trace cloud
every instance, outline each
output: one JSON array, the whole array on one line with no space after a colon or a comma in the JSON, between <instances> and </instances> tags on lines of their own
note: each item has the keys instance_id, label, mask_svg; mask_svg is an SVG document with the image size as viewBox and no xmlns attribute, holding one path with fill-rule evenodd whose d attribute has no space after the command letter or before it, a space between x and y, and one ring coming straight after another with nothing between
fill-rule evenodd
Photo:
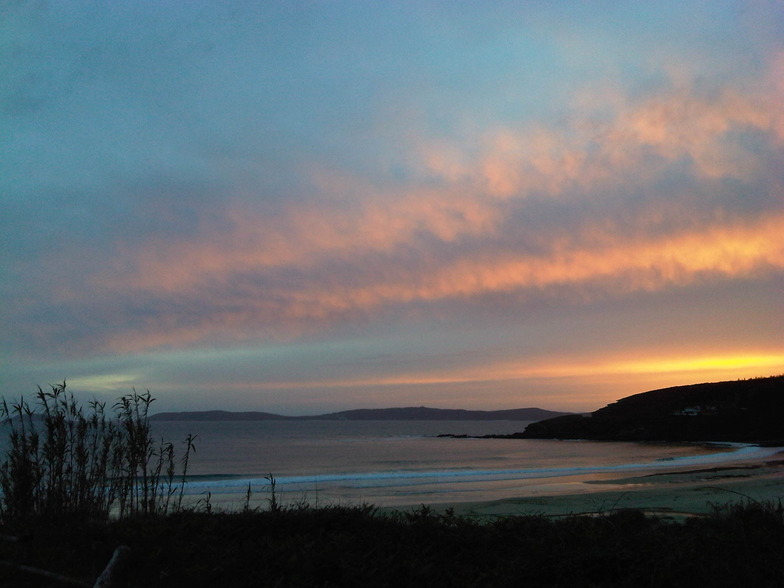
<instances>
[{"instance_id":1,"label":"cloud","mask_svg":"<svg viewBox=\"0 0 784 588\"><path fill-rule=\"evenodd\" d=\"M326 222L326 234L315 229L321 223L309 220L298 226L310 228L311 242L283 241L283 261L267 248L256 249L251 239L249 249L234 249L243 230L232 234L232 246L225 250L198 242L181 258L170 252L154 264L139 264L142 274L124 274L95 278L103 299L84 301L76 290L69 301L86 314L106 314L110 326L100 344L119 351L138 351L160 346L193 344L208 341L254 340L263 337L291 337L328 328L342 321L365 321L392 313L404 313L407 306L450 304L480 304L489 295L509 296L519 302L554 297L568 303L653 291L780 273L784 268L784 215L767 215L666 231L620 230L609 221L583 223L577 232L539 236L538 252L530 253L503 246L503 242L459 251L415 248L411 253L388 250L386 238L364 248L357 232L333 233L334 227ZM295 246L313 251L314 260ZM638 229L653 221L638 220ZM324 247L323 258L318 259L318 246Z\"/></svg>"},{"instance_id":2,"label":"cloud","mask_svg":"<svg viewBox=\"0 0 784 588\"><path fill-rule=\"evenodd\" d=\"M139 361L77 371L85 388L163 385L218 356L232 368L221 372L215 363L195 372L216 389L290 391L373 387L416 390L494 389L488 382L540 382L612 374L611 359L585 356L598 339L615 353L649 336L647 353L665 341L708 331L754 352L723 348L712 355L720 359L772 355L758 334L778 319L767 295L783 277L784 54L776 25L750 39L772 4L754 3L736 28L730 8L674 3L666 9L614 4L607 12L569 8L472 7L394 10L275 7L255 9L201 7L182 22L177 10L146 11L130 26L125 12L56 9L20 47L13 97L10 172L4 180L4 259L11 279L2 284L9 357L24 348L33 356L95 358L116 353ZM295 347L281 371L273 360L239 365L215 349L271 349L283 341ZM390 339L395 329L407 330L382 350L390 357L377 370L356 367L371 342ZM333 339L342 363L314 369L324 349L303 350L303 343ZM705 296L673 321L665 320L680 299ZM625 332L638 319L657 334ZM673 369L673 353L649 369ZM634 306L623 321L612 319L623 305ZM643 370L629 356L625 374ZM74 27L60 29L61 17L70 15ZM421 365L400 353L414 348ZM753 289L758 307L745 308ZM756 339L744 328L755 319ZM363 343L345 347L353 335Z\"/></svg>"},{"instance_id":3,"label":"cloud","mask_svg":"<svg viewBox=\"0 0 784 588\"><path fill-rule=\"evenodd\" d=\"M380 182L321 166L315 169L309 182L312 191L284 205L241 195L223 198L221 205L197 209L189 231L147 233L139 243L122 238L112 246L116 255L79 275L94 291L88 304L81 288L56 288L56 302L105 325L98 340L113 349L138 351L159 346L293 336L328 328L342 321L366 321L420 306L459 302L478 304L488 295L506 295L520 301L550 297L574 302L780 273L784 267L784 220L780 205L781 181L772 163L782 160L784 103L778 86L761 86L748 93L723 87L708 91L681 80L657 88L653 94L634 99L611 94L612 116L596 117L594 106L601 98L581 98L563 126L510 128L479 133L474 144L452 145L420 138L411 146L419 161L405 180Z\"/></svg>"}]
</instances>

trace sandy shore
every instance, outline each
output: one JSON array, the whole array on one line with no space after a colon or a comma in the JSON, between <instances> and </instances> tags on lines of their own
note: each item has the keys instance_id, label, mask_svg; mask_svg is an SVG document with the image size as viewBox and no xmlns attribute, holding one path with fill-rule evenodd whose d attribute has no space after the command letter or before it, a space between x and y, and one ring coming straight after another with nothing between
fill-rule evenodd
<instances>
[{"instance_id":1,"label":"sandy shore","mask_svg":"<svg viewBox=\"0 0 784 588\"><path fill-rule=\"evenodd\" d=\"M710 513L715 505L746 501L784 501L784 452L772 460L753 463L745 462L709 468L649 473L643 475L583 482L583 491L567 494L527 496L484 502L430 505L438 511L453 507L456 514L481 518L529 514L556 516L599 514L621 509L638 509L650 514L679 518ZM612 486L612 490L602 490L602 486Z\"/></svg>"},{"instance_id":2,"label":"sandy shore","mask_svg":"<svg viewBox=\"0 0 784 588\"><path fill-rule=\"evenodd\" d=\"M628 470L622 474L609 472L549 478L533 478L506 482L505 497L500 499L453 502L423 501L428 506L438 513L452 508L455 514L483 519L514 515L542 515L551 517L598 514L625 509L637 509L653 515L679 519L707 514L716 506L734 502L784 500L784 448L762 457L723 461L714 465L685 466L659 469L653 472L649 469ZM243 494L223 494L219 490L210 495L210 504L220 511L234 511L242 509L245 503ZM267 508L270 496L267 488L254 489L250 508ZM422 506L422 501L417 503L381 506L380 513L409 512ZM285 505L298 502L295 493L283 491L278 498ZM203 494L186 496L186 503L198 507L205 498ZM314 506L333 504L323 494L321 502L303 501ZM385 502L368 497L357 502L381 505ZM336 503L353 504L349 501Z\"/></svg>"}]
</instances>

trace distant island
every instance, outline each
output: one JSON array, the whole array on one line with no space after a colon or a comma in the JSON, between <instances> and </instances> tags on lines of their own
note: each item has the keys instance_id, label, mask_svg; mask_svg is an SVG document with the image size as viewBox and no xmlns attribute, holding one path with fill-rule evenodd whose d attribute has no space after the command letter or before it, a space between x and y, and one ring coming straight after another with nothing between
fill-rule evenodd
<instances>
[{"instance_id":1,"label":"distant island","mask_svg":"<svg viewBox=\"0 0 784 588\"><path fill-rule=\"evenodd\" d=\"M646 392L626 397L588 415L575 414L555 417L531 424L523 432L504 437L539 439L578 439L628 441L717 441L763 443L774 445L784 445L784 375L771 377L680 386Z\"/></svg>"},{"instance_id":2,"label":"distant island","mask_svg":"<svg viewBox=\"0 0 784 588\"><path fill-rule=\"evenodd\" d=\"M369 409L357 409L310 416L287 416L266 412L251 411L239 412L219 410L201 411L169 412L157 413L149 418L153 421L257 421L308 420L332 420L365 421L369 420L390 421L496 421L504 420L519 421L538 421L573 414L536 408L524 408L493 411L431 408L422 406L416 407Z\"/></svg>"}]
</instances>

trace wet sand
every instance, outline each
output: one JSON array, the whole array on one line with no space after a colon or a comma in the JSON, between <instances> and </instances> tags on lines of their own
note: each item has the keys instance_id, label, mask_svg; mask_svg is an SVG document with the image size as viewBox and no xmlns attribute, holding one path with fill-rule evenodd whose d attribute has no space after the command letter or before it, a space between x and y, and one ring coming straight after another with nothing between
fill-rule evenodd
<instances>
[{"instance_id":1,"label":"wet sand","mask_svg":"<svg viewBox=\"0 0 784 588\"><path fill-rule=\"evenodd\" d=\"M784 501L784 454L779 454L776 459L764 462L727 464L718 467L651 473L636 476L579 482L579 492L527 496L483 502L430 505L439 512L450 507L459 515L481 518L490 518L514 515L541 515L553 517L563 516L601 514L623 509L638 509L650 514L678 519L708 514L718 505L748 501ZM613 487L609 490L603 490L603 486Z\"/></svg>"}]
</instances>

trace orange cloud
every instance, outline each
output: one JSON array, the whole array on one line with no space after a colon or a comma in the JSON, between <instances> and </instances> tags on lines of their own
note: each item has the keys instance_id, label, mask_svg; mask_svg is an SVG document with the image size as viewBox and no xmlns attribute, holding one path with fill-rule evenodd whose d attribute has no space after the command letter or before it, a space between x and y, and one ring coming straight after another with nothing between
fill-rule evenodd
<instances>
[{"instance_id":1,"label":"orange cloud","mask_svg":"<svg viewBox=\"0 0 784 588\"><path fill-rule=\"evenodd\" d=\"M424 140L417 147L424 169L451 185L469 186L476 194L500 198L526 198L536 193L562 198L573 188L590 189L627 180L630 176L638 180L654 177L675 161L688 159L696 176L704 178L747 178L760 171L757 154L731 134L752 131L763 133L776 143L784 142L784 92L781 82L784 57L779 54L771 61L769 85L750 89L746 93L730 88L722 88L710 93L698 90L694 81L682 75L673 75L671 87L642 100L632 101L613 86L579 93L574 102L574 111L553 127L505 127L485 130L479 138L458 145ZM651 159L652 154L660 159L657 165Z\"/></svg>"},{"instance_id":2,"label":"orange cloud","mask_svg":"<svg viewBox=\"0 0 784 588\"><path fill-rule=\"evenodd\" d=\"M448 300L476 298L489 294L541 295L551 288L565 288L583 295L619 296L638 291L653 291L716 279L725 280L784 270L784 215L759 220L690 230L656 237L637 236L623 237L595 226L586 231L590 238L587 243L579 239L553 243L550 251L537 255L498 251L491 255L468 253L450 262L437 259L409 268L394 260L387 266L348 269L351 273L328 279L321 275L305 275L292 285L271 283L266 287L246 289L232 287L232 280L242 276L228 258L219 275L209 274L193 300L194 310L183 318L177 314L156 316L146 328L137 329L136 339L120 332L111 346L127 349L198 341L204 337L245 339L260 334L301 333L350 313L374 313L386 307L416 302L435 303ZM218 281L219 287L211 286L209 281ZM182 292L186 302L191 294Z\"/></svg>"},{"instance_id":3,"label":"orange cloud","mask_svg":"<svg viewBox=\"0 0 784 588\"><path fill-rule=\"evenodd\" d=\"M379 186L357 177L321 170L313 174L316 195L272 212L249 204L230 204L218 223L205 222L193 236L149 239L141 247L122 250L115 268L92 278L104 290L170 301L144 328L114 336L111 345L132 348L198 341L206 337L241 338L263 334L298 333L352 313L373 314L386 308L413 303L475 298L490 294L537 295L553 290L579 297L659 290L714 279L724 280L782 271L784 267L784 217L780 210L732 215L707 194L723 178L763 178L781 187L781 181L733 133L751 130L774 142L784 141L784 101L780 84L769 84L767 94L724 90L708 96L681 79L657 96L635 102L610 89L609 104L617 111L594 120L592 110L602 97L583 94L569 122L553 128L505 128L487 132L472 144L457 146L425 141L416 146L426 178L408 184ZM679 193L660 194L649 204L601 208L605 193L651 186L650 178L666 178L674 162L690 161L696 187L688 183ZM556 204L547 213L554 217L572 203L582 204L588 212L561 225L557 218L535 217L547 195ZM781 68L784 58L779 57L773 68Z\"/></svg>"},{"instance_id":4,"label":"orange cloud","mask_svg":"<svg viewBox=\"0 0 784 588\"><path fill-rule=\"evenodd\" d=\"M298 292L313 304L340 310L358 307L370 307L385 303L465 297L524 289L610 280L606 290L624 292L659 289L667 286L689 284L706 275L729 278L749 276L753 271L784 270L784 215L750 224L728 225L659 238L632 240L616 239L610 234L605 234L600 247L581 247L580 243L539 256L510 253L497 255L487 258L468 255L449 265L427 269L427 275L408 274L401 280L379 282L363 287L342 283L332 290L319 288L312 293Z\"/></svg>"},{"instance_id":5,"label":"orange cloud","mask_svg":"<svg viewBox=\"0 0 784 588\"><path fill-rule=\"evenodd\" d=\"M219 228L205 224L196 236L178 240L167 235L125 253L116 273L139 287L178 289L195 286L203 275L220 275L228 265L232 271L250 271L273 267L311 267L326 259L343 258L361 251L391 252L402 246L418 246L418 239L427 234L444 243L496 234L510 209L502 200L546 194L559 199L583 199L586 190L608 191L666 173L668 162L688 157L696 174L708 179L727 177L743 178L761 172L757 155L726 135L731 131L756 130L784 142L784 94L779 83L770 83L768 93L745 95L726 89L709 96L699 94L688 81L679 80L672 89L635 104L611 88L608 95L582 96L565 126L493 129L463 146L423 140L416 148L426 171L442 180L436 188L416 184L398 188L381 188L368 181L319 170L313 174L319 201L305 201L273 214L247 205L230 205ZM608 102L618 111L605 122L594 122L592 110ZM772 64L772 72L783 69L781 54ZM663 163L652 163L650 155L655 153Z\"/></svg>"},{"instance_id":6,"label":"orange cloud","mask_svg":"<svg viewBox=\"0 0 784 588\"><path fill-rule=\"evenodd\" d=\"M278 268L311 268L328 259L342 259L363 252L388 253L401 246L415 244L420 235L428 235L447 243L466 237L491 234L495 230L501 211L480 199L456 190L408 189L401 192L368 192L362 201L332 207L316 203L292 207L282 213L268 215L246 206L229 208L220 227L207 227L195 238L178 239L167 237L149 240L137 250L126 250L112 274L97 279L98 284L173 292L198 287L205 277L217 278L229 274Z\"/></svg>"}]
</instances>

